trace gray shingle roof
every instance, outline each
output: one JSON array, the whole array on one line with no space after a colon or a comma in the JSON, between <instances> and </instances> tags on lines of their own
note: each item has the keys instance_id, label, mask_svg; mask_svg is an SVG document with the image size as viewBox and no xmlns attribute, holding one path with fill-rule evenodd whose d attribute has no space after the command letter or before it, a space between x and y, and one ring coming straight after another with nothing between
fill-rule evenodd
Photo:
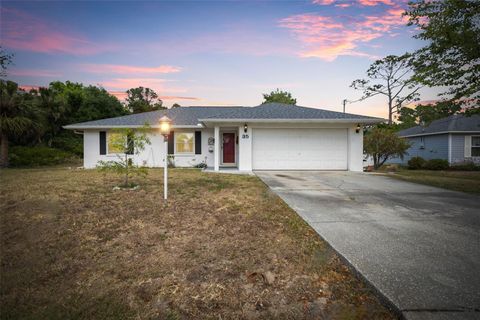
<instances>
[{"instance_id":1,"label":"gray shingle roof","mask_svg":"<svg viewBox=\"0 0 480 320\"><path fill-rule=\"evenodd\" d=\"M275 103L269 103L254 107L183 107L142 113L112 118L79 123L66 126L64 127L68 129L79 129L109 127L122 126L126 127L131 126L141 126L147 123L152 126L158 124L159 120L163 115L167 115L172 120L172 124L177 127L186 126L196 126L201 121L207 122L212 121L219 121L225 119L232 121L249 120L325 120L368 122L381 122L383 119L319 109L302 107L298 106Z\"/></svg>"},{"instance_id":2,"label":"gray shingle roof","mask_svg":"<svg viewBox=\"0 0 480 320\"><path fill-rule=\"evenodd\" d=\"M141 126L147 123L152 126L158 123L162 116L166 115L171 119L173 124L177 126L195 126L199 123L197 119L216 115L225 114L244 107L206 107L200 106L198 107L182 107L141 113L105 119L72 124L64 127L68 129L95 127L99 127L103 126L107 127L116 126Z\"/></svg>"},{"instance_id":3,"label":"gray shingle roof","mask_svg":"<svg viewBox=\"0 0 480 320\"><path fill-rule=\"evenodd\" d=\"M420 125L403 130L399 131L397 135L404 137L404 136L421 135L428 135L440 133L451 132L480 132L480 115L475 115L468 117L461 115L453 115L446 118L441 119L433 121L427 126L420 126Z\"/></svg>"},{"instance_id":4,"label":"gray shingle roof","mask_svg":"<svg viewBox=\"0 0 480 320\"><path fill-rule=\"evenodd\" d=\"M326 110L278 103L267 103L251 108L238 108L226 114L220 114L212 115L204 120L225 119L247 119L290 120L310 119L319 120L375 120L384 121L381 119L365 116Z\"/></svg>"}]
</instances>

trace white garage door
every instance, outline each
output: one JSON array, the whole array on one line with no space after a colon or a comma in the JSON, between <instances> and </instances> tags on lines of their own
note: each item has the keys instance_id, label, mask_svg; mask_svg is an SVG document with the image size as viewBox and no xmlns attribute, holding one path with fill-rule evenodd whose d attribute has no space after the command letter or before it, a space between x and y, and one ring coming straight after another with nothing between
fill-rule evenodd
<instances>
[{"instance_id":1,"label":"white garage door","mask_svg":"<svg viewBox=\"0 0 480 320\"><path fill-rule=\"evenodd\" d=\"M347 129L253 129L253 170L347 170L348 162Z\"/></svg>"}]
</instances>

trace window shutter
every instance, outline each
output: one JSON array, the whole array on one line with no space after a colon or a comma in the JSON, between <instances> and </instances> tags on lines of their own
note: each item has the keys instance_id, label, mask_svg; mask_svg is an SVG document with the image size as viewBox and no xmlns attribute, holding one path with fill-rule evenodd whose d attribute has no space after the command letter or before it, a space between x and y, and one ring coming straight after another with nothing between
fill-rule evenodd
<instances>
[{"instance_id":1,"label":"window shutter","mask_svg":"<svg viewBox=\"0 0 480 320\"><path fill-rule=\"evenodd\" d=\"M126 154L133 155L134 153L134 143L132 135L128 135L127 138L127 147Z\"/></svg>"},{"instance_id":2,"label":"window shutter","mask_svg":"<svg viewBox=\"0 0 480 320\"><path fill-rule=\"evenodd\" d=\"M201 131L195 131L195 154L202 154L201 145Z\"/></svg>"},{"instance_id":3,"label":"window shutter","mask_svg":"<svg viewBox=\"0 0 480 320\"><path fill-rule=\"evenodd\" d=\"M169 135L168 136L168 154L174 154L174 131L171 131Z\"/></svg>"},{"instance_id":4,"label":"window shutter","mask_svg":"<svg viewBox=\"0 0 480 320\"><path fill-rule=\"evenodd\" d=\"M467 136L467 135L463 138L465 138L465 142L464 157L466 158L470 158L471 156L472 137L473 136Z\"/></svg>"},{"instance_id":5,"label":"window shutter","mask_svg":"<svg viewBox=\"0 0 480 320\"><path fill-rule=\"evenodd\" d=\"M106 153L106 133L105 131L101 131L99 132L100 146L100 155L105 155Z\"/></svg>"}]
</instances>

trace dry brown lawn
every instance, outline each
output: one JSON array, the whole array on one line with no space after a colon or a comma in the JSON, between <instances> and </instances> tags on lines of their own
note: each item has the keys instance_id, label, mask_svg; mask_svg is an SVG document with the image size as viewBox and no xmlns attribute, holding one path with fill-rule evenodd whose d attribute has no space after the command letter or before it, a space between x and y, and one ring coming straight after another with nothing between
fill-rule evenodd
<instances>
[{"instance_id":1,"label":"dry brown lawn","mask_svg":"<svg viewBox=\"0 0 480 320\"><path fill-rule=\"evenodd\" d=\"M141 189L134 191L112 191L113 187L119 179L114 176L105 176L95 171L50 168L9 170L0 171L1 251L1 318L10 319L393 319L393 314L379 303L370 290L350 272L320 238L281 200L253 176L217 175L190 169L175 169L170 171L170 199L166 204L162 199L162 170L150 170L147 178L140 180Z\"/></svg>"}]
</instances>

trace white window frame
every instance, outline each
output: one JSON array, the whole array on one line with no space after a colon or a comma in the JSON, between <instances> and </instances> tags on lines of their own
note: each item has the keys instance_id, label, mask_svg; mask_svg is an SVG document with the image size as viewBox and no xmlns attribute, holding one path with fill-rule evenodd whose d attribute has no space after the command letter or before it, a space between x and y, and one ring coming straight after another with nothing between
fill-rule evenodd
<instances>
[{"instance_id":1,"label":"white window frame","mask_svg":"<svg viewBox=\"0 0 480 320\"><path fill-rule=\"evenodd\" d=\"M174 154L177 155L195 155L195 143L196 145L195 136L195 132L193 131L174 131ZM192 134L193 138L193 148L192 152L178 152L177 149L177 135L179 135L180 134Z\"/></svg>"},{"instance_id":2,"label":"white window frame","mask_svg":"<svg viewBox=\"0 0 480 320\"><path fill-rule=\"evenodd\" d=\"M476 138L480 138L480 135L473 135L471 136L470 137L471 140L470 145L470 150L471 148L470 152L472 153L470 153L472 158L480 158L480 156L473 156L473 149L476 148L480 149L480 146L474 146L473 143L473 139Z\"/></svg>"}]
</instances>

